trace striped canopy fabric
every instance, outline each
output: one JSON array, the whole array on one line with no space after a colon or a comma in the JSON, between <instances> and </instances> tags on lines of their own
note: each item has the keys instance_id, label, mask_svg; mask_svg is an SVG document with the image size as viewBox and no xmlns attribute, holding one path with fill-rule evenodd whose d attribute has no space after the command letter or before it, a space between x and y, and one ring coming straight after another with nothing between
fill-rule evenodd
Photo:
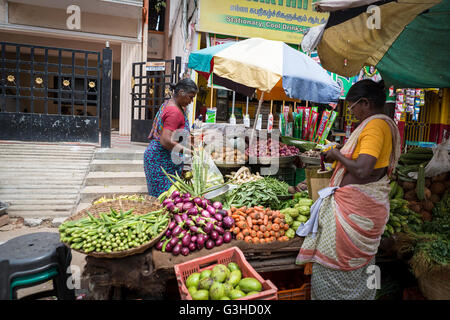
<instances>
[{"instance_id":1,"label":"striped canopy fabric","mask_svg":"<svg viewBox=\"0 0 450 320\"><path fill-rule=\"evenodd\" d=\"M248 96L256 90L259 94L264 92L264 98L268 100L287 100L291 99L306 100L319 103L330 103L335 102L339 99L340 87L320 65L308 56L292 48L283 42L268 40L260 38L252 38L238 42L223 44L192 52L189 57L188 67L195 70L207 78L213 72L213 82L239 92L248 92Z\"/></svg>"}]
</instances>

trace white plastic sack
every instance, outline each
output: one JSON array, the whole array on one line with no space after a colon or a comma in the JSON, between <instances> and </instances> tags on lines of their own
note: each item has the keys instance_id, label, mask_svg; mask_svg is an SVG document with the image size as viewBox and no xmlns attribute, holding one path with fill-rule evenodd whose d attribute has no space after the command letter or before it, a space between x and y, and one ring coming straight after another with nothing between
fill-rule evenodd
<instances>
[{"instance_id":1,"label":"white plastic sack","mask_svg":"<svg viewBox=\"0 0 450 320\"><path fill-rule=\"evenodd\" d=\"M425 168L425 177L433 177L446 172L450 172L450 158L448 153L450 146L450 139L444 141L438 145L433 147L433 156L432 158Z\"/></svg>"},{"instance_id":2,"label":"white plastic sack","mask_svg":"<svg viewBox=\"0 0 450 320\"><path fill-rule=\"evenodd\" d=\"M301 47L304 53L305 52L312 52L318 45L322 38L326 23L308 29L301 42Z\"/></svg>"}]
</instances>

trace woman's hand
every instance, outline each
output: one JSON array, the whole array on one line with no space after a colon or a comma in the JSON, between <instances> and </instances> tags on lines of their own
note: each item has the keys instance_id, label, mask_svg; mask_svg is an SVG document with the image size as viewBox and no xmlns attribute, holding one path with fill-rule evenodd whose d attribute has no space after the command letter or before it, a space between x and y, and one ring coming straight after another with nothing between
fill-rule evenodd
<instances>
[{"instance_id":1,"label":"woman's hand","mask_svg":"<svg viewBox=\"0 0 450 320\"><path fill-rule=\"evenodd\" d=\"M332 149L324 153L326 161L339 161L340 158L341 160L342 155L339 150L335 148L336 149Z\"/></svg>"}]
</instances>

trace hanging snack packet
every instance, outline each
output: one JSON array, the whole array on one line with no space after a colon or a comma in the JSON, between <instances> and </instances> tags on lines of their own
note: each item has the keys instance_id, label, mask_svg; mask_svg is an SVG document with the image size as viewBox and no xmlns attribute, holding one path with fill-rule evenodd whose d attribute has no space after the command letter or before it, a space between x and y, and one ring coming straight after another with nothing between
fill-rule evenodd
<instances>
[{"instance_id":1,"label":"hanging snack packet","mask_svg":"<svg viewBox=\"0 0 450 320\"><path fill-rule=\"evenodd\" d=\"M271 133L273 129L273 119L274 121L273 115L271 112L268 116L268 120L267 129L269 133Z\"/></svg>"},{"instance_id":2,"label":"hanging snack packet","mask_svg":"<svg viewBox=\"0 0 450 320\"><path fill-rule=\"evenodd\" d=\"M321 119L317 130L317 134L314 140L314 142L318 143L321 139L325 130L327 123L330 118L331 114L331 112L327 110L326 110L324 111L323 111Z\"/></svg>"},{"instance_id":3,"label":"hanging snack packet","mask_svg":"<svg viewBox=\"0 0 450 320\"><path fill-rule=\"evenodd\" d=\"M256 124L256 130L260 131L262 128L262 114L259 114L258 117Z\"/></svg>"},{"instance_id":4,"label":"hanging snack packet","mask_svg":"<svg viewBox=\"0 0 450 320\"><path fill-rule=\"evenodd\" d=\"M302 139L306 140L308 132L309 126L309 119L311 111L311 108L304 107L303 120L303 126Z\"/></svg>"},{"instance_id":5,"label":"hanging snack packet","mask_svg":"<svg viewBox=\"0 0 450 320\"><path fill-rule=\"evenodd\" d=\"M216 117L217 109L215 108L211 108L206 110L206 116L205 123L216 123Z\"/></svg>"},{"instance_id":6,"label":"hanging snack packet","mask_svg":"<svg viewBox=\"0 0 450 320\"><path fill-rule=\"evenodd\" d=\"M244 126L248 128L249 126L250 128L250 118L249 114L246 114L243 116L243 120Z\"/></svg>"},{"instance_id":7,"label":"hanging snack packet","mask_svg":"<svg viewBox=\"0 0 450 320\"><path fill-rule=\"evenodd\" d=\"M311 111L311 121L309 125L308 140L312 142L316 133L318 118L319 113L315 111Z\"/></svg>"},{"instance_id":8,"label":"hanging snack packet","mask_svg":"<svg viewBox=\"0 0 450 320\"><path fill-rule=\"evenodd\" d=\"M334 122L336 119L338 115L338 112L334 111L332 111L330 117L330 118L327 122L325 129L325 130L320 138L319 142L320 144L324 144L330 132Z\"/></svg>"}]
</instances>

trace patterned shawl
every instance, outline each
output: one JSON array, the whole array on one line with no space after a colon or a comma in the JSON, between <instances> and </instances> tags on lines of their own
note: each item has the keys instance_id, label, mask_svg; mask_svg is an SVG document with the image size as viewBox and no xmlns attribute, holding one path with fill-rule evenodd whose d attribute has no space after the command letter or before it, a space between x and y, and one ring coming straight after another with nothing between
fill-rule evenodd
<instances>
[{"instance_id":1,"label":"patterned shawl","mask_svg":"<svg viewBox=\"0 0 450 320\"><path fill-rule=\"evenodd\" d=\"M345 173L345 168L339 162L330 181L330 187L338 187L333 194L324 199L320 208L318 232L315 236L310 235L306 236L296 260L297 265L313 261L333 269L349 271L363 267L371 260L376 253L386 224L389 218L389 201L388 194L390 190L388 176L384 177L378 181L362 185L355 184L339 187ZM397 164L400 153L400 136L397 128L393 120L383 114L377 114L363 121L353 133L341 151L346 157L350 158L355 149L360 134L369 121L376 119L384 119L389 125L392 132L392 141L393 148L388 169L389 175Z\"/></svg>"}]
</instances>

